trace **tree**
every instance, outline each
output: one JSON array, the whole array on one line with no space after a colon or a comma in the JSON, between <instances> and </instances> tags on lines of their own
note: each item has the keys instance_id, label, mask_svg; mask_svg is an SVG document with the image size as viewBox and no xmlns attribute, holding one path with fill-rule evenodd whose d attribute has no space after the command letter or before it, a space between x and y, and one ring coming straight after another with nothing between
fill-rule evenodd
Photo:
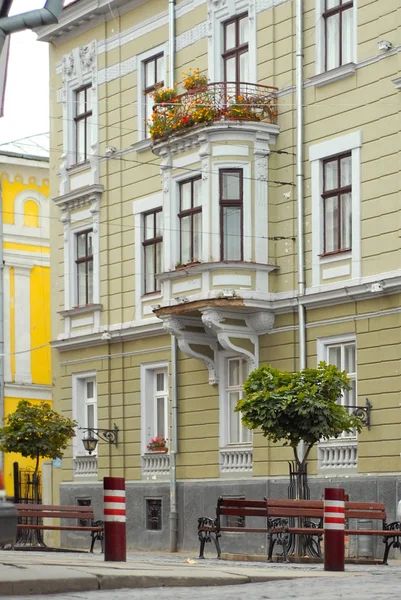
<instances>
[{"instance_id":1,"label":"tree","mask_svg":"<svg viewBox=\"0 0 401 600\"><path fill-rule=\"evenodd\" d=\"M0 428L0 450L7 452L15 452L36 461L34 475L36 479L40 457L54 459L62 456L62 451L66 449L70 439L76 435L74 429L77 425L77 422L65 417L54 411L48 403L31 404L26 400L22 400L18 403L16 411L7 417L7 424Z\"/></svg>"},{"instance_id":2,"label":"tree","mask_svg":"<svg viewBox=\"0 0 401 600\"><path fill-rule=\"evenodd\" d=\"M346 410L338 402L344 391L351 389L345 372L341 372L334 366L320 362L317 369L307 369L294 373L283 371L267 366L262 366L252 372L244 385L244 398L239 401L235 410L242 413L242 423L251 430L260 429L264 436L271 441L292 447L298 471L302 471L311 450L316 443L323 439L336 438L343 432L361 431L362 427L361 419L353 414L349 415ZM304 457L299 457L298 448L301 441L305 443Z\"/></svg>"}]
</instances>

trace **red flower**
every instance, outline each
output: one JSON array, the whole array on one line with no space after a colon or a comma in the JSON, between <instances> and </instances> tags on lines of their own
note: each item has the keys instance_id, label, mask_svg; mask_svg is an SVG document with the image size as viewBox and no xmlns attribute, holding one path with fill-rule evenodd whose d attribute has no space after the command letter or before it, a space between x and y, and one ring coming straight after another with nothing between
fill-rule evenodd
<instances>
[{"instance_id":1,"label":"red flower","mask_svg":"<svg viewBox=\"0 0 401 600\"><path fill-rule=\"evenodd\" d=\"M184 116L182 119L182 123L185 124L187 124L189 122L189 118L188 116Z\"/></svg>"}]
</instances>

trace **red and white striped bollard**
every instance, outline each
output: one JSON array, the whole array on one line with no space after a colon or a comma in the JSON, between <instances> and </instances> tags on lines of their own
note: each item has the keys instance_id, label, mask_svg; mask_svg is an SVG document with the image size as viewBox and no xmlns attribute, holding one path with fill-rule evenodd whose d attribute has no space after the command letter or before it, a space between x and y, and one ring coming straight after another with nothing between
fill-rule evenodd
<instances>
[{"instance_id":1,"label":"red and white striped bollard","mask_svg":"<svg viewBox=\"0 0 401 600\"><path fill-rule=\"evenodd\" d=\"M104 499L104 532L105 540L104 547L105 561L117 561L126 562L126 507L125 484L125 479L120 477L106 477L103 479Z\"/></svg>"},{"instance_id":2,"label":"red and white striped bollard","mask_svg":"<svg viewBox=\"0 0 401 600\"><path fill-rule=\"evenodd\" d=\"M345 515L345 506L344 489L325 488L324 493L324 571L344 571L344 559L345 549L344 545Z\"/></svg>"}]
</instances>

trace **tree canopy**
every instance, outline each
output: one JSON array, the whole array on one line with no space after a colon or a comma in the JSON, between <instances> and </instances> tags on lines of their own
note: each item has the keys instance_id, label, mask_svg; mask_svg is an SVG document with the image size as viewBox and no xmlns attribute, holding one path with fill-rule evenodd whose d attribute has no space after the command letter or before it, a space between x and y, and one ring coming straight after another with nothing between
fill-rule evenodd
<instances>
[{"instance_id":1,"label":"tree canopy","mask_svg":"<svg viewBox=\"0 0 401 600\"><path fill-rule=\"evenodd\" d=\"M297 465L304 465L313 446L322 439L336 438L343 432L361 431L362 425L360 418L353 414L349 414L338 402L344 391L351 389L345 372L340 372L337 367L320 362L317 369L307 369L294 373L283 371L264 365L253 371L244 384L244 398L239 401L235 410L242 413L242 424L253 430L260 428L264 436L271 441L292 447ZM302 440L305 444L305 452L303 457L298 456L298 446Z\"/></svg>"},{"instance_id":2,"label":"tree canopy","mask_svg":"<svg viewBox=\"0 0 401 600\"><path fill-rule=\"evenodd\" d=\"M38 470L40 457L54 459L60 457L67 446L70 439L76 435L74 429L77 425L76 421L67 418L54 411L48 403L32 404L26 400L21 400L18 404L15 412L8 415L6 419L6 423L0 430L0 451L20 453L23 457L29 457L36 461L35 466L35 476Z\"/></svg>"}]
</instances>

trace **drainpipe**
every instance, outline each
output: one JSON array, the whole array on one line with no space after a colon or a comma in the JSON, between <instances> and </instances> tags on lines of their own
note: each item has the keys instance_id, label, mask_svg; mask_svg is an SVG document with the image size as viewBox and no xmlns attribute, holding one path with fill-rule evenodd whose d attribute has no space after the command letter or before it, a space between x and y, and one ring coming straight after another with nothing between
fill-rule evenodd
<instances>
[{"instance_id":1,"label":"drainpipe","mask_svg":"<svg viewBox=\"0 0 401 600\"><path fill-rule=\"evenodd\" d=\"M297 201L297 229L298 251L298 312L299 334L299 370L306 368L306 329L305 308L303 304L303 297L305 294L305 259L304 230L304 196L303 149L303 0L296 0L296 179ZM301 441L298 447L298 454L301 461L303 459L305 450L303 441Z\"/></svg>"},{"instance_id":2,"label":"drainpipe","mask_svg":"<svg viewBox=\"0 0 401 600\"><path fill-rule=\"evenodd\" d=\"M6 37L9 34L28 29L32 29L44 25L52 24L58 22L58 18L63 9L64 0L47 0L45 4L44 8L31 11L21 14L9 17L0 18L0 55L2 50Z\"/></svg>"},{"instance_id":3,"label":"drainpipe","mask_svg":"<svg viewBox=\"0 0 401 600\"><path fill-rule=\"evenodd\" d=\"M175 336L171 336L171 363L172 385L172 405L171 409L172 413L171 424L170 447L170 552L177 552L178 546L178 519L176 490L177 486L176 481L176 456L178 452L178 436L177 405L177 345Z\"/></svg>"},{"instance_id":4,"label":"drainpipe","mask_svg":"<svg viewBox=\"0 0 401 600\"><path fill-rule=\"evenodd\" d=\"M168 4L169 24L169 86L174 88L175 57L175 0L169 0Z\"/></svg>"}]
</instances>

